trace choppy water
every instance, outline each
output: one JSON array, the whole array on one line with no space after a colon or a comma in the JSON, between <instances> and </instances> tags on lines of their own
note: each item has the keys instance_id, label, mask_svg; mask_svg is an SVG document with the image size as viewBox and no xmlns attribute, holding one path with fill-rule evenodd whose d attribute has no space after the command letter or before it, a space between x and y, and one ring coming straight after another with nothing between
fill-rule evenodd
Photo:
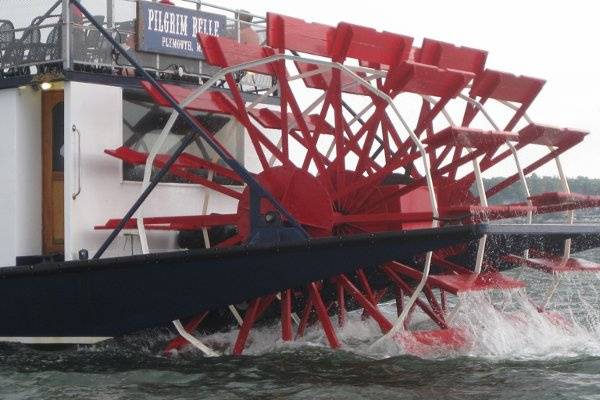
<instances>
[{"instance_id":1,"label":"choppy water","mask_svg":"<svg viewBox=\"0 0 600 400\"><path fill-rule=\"evenodd\" d=\"M562 320L547 318L537 312L528 300L517 290L506 293L464 295L453 322L462 327L473 339L468 348L455 351L436 349L422 354L423 358L407 355L404 348L396 342L388 342L376 347L370 346L380 333L372 321L362 321L357 314L339 335L346 344L342 350L329 351L319 330L309 330L304 343L284 344L278 341L278 326L266 327L251 337L246 357L205 358L192 349L171 357L162 356L161 349L167 337L159 332L75 350L41 351L18 345L0 345L0 399L361 399L466 398L489 399L600 399L600 276L593 274L576 274L564 279L549 308L560 311ZM551 282L550 276L529 270L515 270L511 273L528 282L527 295L535 301L541 301ZM236 335L234 331L202 338L215 349L222 347ZM600 252L588 252L584 258L600 261ZM417 327L427 328L427 321L417 315ZM395 309L390 305L383 309L391 315Z\"/></svg>"}]
</instances>

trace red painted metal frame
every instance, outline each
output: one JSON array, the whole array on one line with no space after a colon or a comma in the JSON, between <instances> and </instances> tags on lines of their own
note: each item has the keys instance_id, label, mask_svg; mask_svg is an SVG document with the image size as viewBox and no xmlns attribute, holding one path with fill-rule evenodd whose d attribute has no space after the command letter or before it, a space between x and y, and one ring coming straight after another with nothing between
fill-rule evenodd
<instances>
[{"instance_id":1,"label":"red painted metal frame","mask_svg":"<svg viewBox=\"0 0 600 400\"><path fill-rule=\"evenodd\" d=\"M210 215L174 216L152 217L144 217L144 226L150 230L190 230L192 231L201 229L205 227L209 227L233 224L238 224L240 217L236 214L214 214ZM113 229L120 221L120 219L110 219L104 225L96 226L95 229ZM137 218L132 218L125 224L125 229L137 229Z\"/></svg>"}]
</instances>

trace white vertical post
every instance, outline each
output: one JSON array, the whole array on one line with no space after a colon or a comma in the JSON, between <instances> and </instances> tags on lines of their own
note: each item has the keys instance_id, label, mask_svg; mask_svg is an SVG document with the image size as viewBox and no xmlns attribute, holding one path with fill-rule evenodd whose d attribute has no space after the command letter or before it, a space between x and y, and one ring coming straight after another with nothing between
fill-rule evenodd
<instances>
[{"instance_id":1,"label":"white vertical post","mask_svg":"<svg viewBox=\"0 0 600 400\"><path fill-rule=\"evenodd\" d=\"M477 158L474 158L472 162L474 171L476 178L476 183L479 196L480 200L480 205L483 207L487 207L488 203L479 163ZM482 269L483 259L485 252L485 248L487 239L487 235L484 234L479 240L474 271L476 275L480 274ZM469 153L473 152L469 148Z\"/></svg>"},{"instance_id":2,"label":"white vertical post","mask_svg":"<svg viewBox=\"0 0 600 400\"><path fill-rule=\"evenodd\" d=\"M61 42L62 49L61 49L63 65L63 70L71 70L71 56L70 52L71 42L71 11L70 4L69 0L62 0L62 19L63 23L62 30L62 44Z\"/></svg>"},{"instance_id":3,"label":"white vertical post","mask_svg":"<svg viewBox=\"0 0 600 400\"><path fill-rule=\"evenodd\" d=\"M241 41L241 26L240 15L238 11L236 14L237 36L237 42L240 43Z\"/></svg>"},{"instance_id":4,"label":"white vertical post","mask_svg":"<svg viewBox=\"0 0 600 400\"><path fill-rule=\"evenodd\" d=\"M569 185L560 160L560 158L558 155L555 157L555 161L561 182L561 184L563 191L569 194L571 193ZM571 238L565 240L563 252L563 261L566 262L570 258L571 248ZM574 210L568 210L567 213L567 220L569 224L574 224ZM551 151L554 150L550 148Z\"/></svg>"},{"instance_id":5,"label":"white vertical post","mask_svg":"<svg viewBox=\"0 0 600 400\"><path fill-rule=\"evenodd\" d=\"M114 27L114 1L112 0L107 0L106 12L107 18L107 26L109 29Z\"/></svg>"}]
</instances>

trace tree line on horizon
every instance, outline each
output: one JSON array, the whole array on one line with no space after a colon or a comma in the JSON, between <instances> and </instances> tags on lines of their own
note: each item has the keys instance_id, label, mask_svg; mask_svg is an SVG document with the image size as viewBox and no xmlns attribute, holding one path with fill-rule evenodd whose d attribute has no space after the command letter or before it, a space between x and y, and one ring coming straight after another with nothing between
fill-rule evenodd
<instances>
[{"instance_id":1,"label":"tree line on horizon","mask_svg":"<svg viewBox=\"0 0 600 400\"><path fill-rule=\"evenodd\" d=\"M540 176L534 173L526 178L531 195L549 192L563 192L559 178L554 176ZM600 180L582 176L578 176L575 178L567 178L571 192L586 195L600 195ZM525 195L519 180L513 184L488 200L490 204L505 204L525 202ZM484 178L484 184L487 190L506 178L504 177L495 177L491 178ZM477 191L474 185L471 190L474 195L477 195Z\"/></svg>"}]
</instances>

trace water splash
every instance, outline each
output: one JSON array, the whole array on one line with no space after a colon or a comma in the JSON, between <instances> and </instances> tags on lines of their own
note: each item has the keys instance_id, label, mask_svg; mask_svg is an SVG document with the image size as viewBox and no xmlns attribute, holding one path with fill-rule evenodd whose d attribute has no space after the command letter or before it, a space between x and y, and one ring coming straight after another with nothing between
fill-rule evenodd
<instances>
[{"instance_id":1,"label":"water splash","mask_svg":"<svg viewBox=\"0 0 600 400\"><path fill-rule=\"evenodd\" d=\"M458 349L441 346L424 348L416 355L425 358L481 357L491 359L504 359L525 360L588 355L600 355L600 274L569 274L563 277L558 290L545 312L540 313L536 305L541 301L552 281L547 275L522 270L523 279L530 283L527 292L522 289L507 291L477 292L461 294L450 306L455 310L451 325L464 333L467 339L467 345ZM375 321L361 319L361 312L350 312L345 326L338 330L338 338L344 343L342 350L373 358L385 358L407 354L406 341L390 340L375 348L371 345L382 335ZM281 342L279 324L259 327L253 330L244 354L258 355L270 352L291 350L303 347L328 347L322 330L318 324L308 328L304 336L293 342ZM238 329L205 336L201 339L208 345L226 354L231 352L231 347L237 337ZM415 312L410 329L436 329L424 314ZM392 321L395 317L395 306L392 302L380 305L381 311ZM414 355L414 342L410 347Z\"/></svg>"},{"instance_id":2,"label":"water splash","mask_svg":"<svg viewBox=\"0 0 600 400\"><path fill-rule=\"evenodd\" d=\"M468 293L460 297L461 307L453 324L467 331L471 341L464 355L480 357L512 359L542 359L560 357L569 357L584 354L600 354L600 341L594 334L594 330L582 324L570 315L551 311L540 312L521 289L503 293L504 300L499 306L484 293Z\"/></svg>"}]
</instances>

